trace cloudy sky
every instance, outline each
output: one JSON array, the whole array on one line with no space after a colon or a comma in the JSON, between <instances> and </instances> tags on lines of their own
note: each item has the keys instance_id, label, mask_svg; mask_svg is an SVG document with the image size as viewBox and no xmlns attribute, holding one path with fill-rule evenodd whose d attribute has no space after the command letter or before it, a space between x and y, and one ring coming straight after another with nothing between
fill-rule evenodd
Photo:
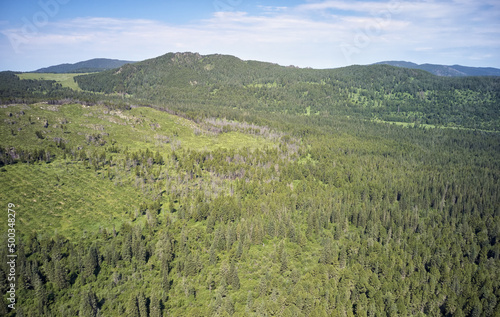
<instances>
[{"instance_id":1,"label":"cloudy sky","mask_svg":"<svg viewBox=\"0 0 500 317\"><path fill-rule=\"evenodd\" d=\"M233 55L246 60L257 60L304 67L331 68L357 64L368 64L386 60L404 60L418 63L494 67L500 68L500 0L426 0L418 1L396 0L383 1L311 0L279 0L263 1L241 0L201 0L193 1L145 0L141 1L121 0L0 0L0 70L28 71L61 63L72 63L98 57L112 58L138 61L172 52L198 52L202 54L220 53Z\"/></svg>"}]
</instances>

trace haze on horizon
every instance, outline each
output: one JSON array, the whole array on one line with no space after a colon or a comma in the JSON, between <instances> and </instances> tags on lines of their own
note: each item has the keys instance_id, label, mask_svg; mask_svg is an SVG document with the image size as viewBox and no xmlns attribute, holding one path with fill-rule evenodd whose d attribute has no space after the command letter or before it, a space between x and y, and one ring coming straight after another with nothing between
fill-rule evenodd
<instances>
[{"instance_id":1,"label":"haze on horizon","mask_svg":"<svg viewBox=\"0 0 500 317\"><path fill-rule=\"evenodd\" d=\"M400 1L294 0L253 1L245 0L167 1L150 0L138 4L132 1L123 1L29 0L25 1L3 1L0 5L0 70L31 71L56 64L73 63L94 58L108 58L138 61L162 55L168 52L190 52L230 54L246 60L256 60L303 67L332 68L357 64L369 64L386 60L405 60L410 62L500 68L500 2L492 0L481 1L459 0Z\"/></svg>"}]
</instances>

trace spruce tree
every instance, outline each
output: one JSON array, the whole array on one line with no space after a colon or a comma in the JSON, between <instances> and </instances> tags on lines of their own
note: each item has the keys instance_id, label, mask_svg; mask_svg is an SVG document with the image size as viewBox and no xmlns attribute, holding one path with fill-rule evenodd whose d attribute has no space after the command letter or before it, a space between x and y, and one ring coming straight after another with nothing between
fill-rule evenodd
<instances>
[{"instance_id":1,"label":"spruce tree","mask_svg":"<svg viewBox=\"0 0 500 317\"><path fill-rule=\"evenodd\" d=\"M131 294L129 301L127 302L127 306L126 313L127 317L141 317L139 311L137 297L134 295L136 294Z\"/></svg>"},{"instance_id":2,"label":"spruce tree","mask_svg":"<svg viewBox=\"0 0 500 317\"><path fill-rule=\"evenodd\" d=\"M98 314L97 298L94 292L93 292L91 288L90 290L86 291L81 294L80 301L80 303L79 316L84 317L94 317Z\"/></svg>"},{"instance_id":3,"label":"spruce tree","mask_svg":"<svg viewBox=\"0 0 500 317\"><path fill-rule=\"evenodd\" d=\"M143 292L140 292L137 298L139 313L140 313L140 317L148 317L147 305L146 304L146 299Z\"/></svg>"},{"instance_id":4,"label":"spruce tree","mask_svg":"<svg viewBox=\"0 0 500 317\"><path fill-rule=\"evenodd\" d=\"M161 305L159 297L156 291L153 291L151 296L150 311L150 317L161 317Z\"/></svg>"}]
</instances>

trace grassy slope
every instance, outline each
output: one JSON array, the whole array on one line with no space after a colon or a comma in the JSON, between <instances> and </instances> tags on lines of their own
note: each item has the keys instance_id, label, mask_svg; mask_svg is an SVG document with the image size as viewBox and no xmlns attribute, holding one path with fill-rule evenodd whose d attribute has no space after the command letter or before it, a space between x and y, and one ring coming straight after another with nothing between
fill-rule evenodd
<instances>
[{"instance_id":1,"label":"grassy slope","mask_svg":"<svg viewBox=\"0 0 500 317\"><path fill-rule=\"evenodd\" d=\"M0 109L0 118L4 119L0 127L1 146L28 149L45 148L56 154L56 160L51 163L19 164L5 166L0 174L0 201L15 203L18 207L18 229L26 233L34 231L51 235L57 232L69 236L81 235L86 230L94 232L101 227L110 229L113 223L118 226L123 222L134 218L133 210L137 210L140 203L147 200L147 194L135 187L133 173L121 171L116 167L107 168L117 175L110 180L106 175L106 170L95 171L84 167L83 163L62 159L62 151L55 147L54 137L62 138L69 148L81 147L88 152L101 151L112 143L121 149L128 148L131 152L147 149L160 152L163 157L168 158L173 149L212 150L219 148L234 149L245 147L256 148L273 144L267 139L233 131L217 135L200 134L195 136L194 128L203 132L203 128L188 120L149 108L138 108L127 111L110 111L103 107L87 107L75 104L56 106L41 103L33 105L18 105ZM103 147L87 142L86 136L101 134L107 143ZM35 131L41 131L44 137L43 141L36 136ZM123 154L113 154L116 162L123 158ZM165 137L171 138L170 144L158 141ZM175 173L174 166L167 166L168 173ZM6 219L1 218L0 227L6 227ZM50 125L46 128L42 127L46 120Z\"/></svg>"},{"instance_id":2,"label":"grassy slope","mask_svg":"<svg viewBox=\"0 0 500 317\"><path fill-rule=\"evenodd\" d=\"M78 91L82 91L81 90L78 85L73 79L75 76L82 75L86 74L79 74L65 73L61 74L49 73L22 73L17 75L21 79L44 80L53 80L60 84L64 87L70 88Z\"/></svg>"}]
</instances>

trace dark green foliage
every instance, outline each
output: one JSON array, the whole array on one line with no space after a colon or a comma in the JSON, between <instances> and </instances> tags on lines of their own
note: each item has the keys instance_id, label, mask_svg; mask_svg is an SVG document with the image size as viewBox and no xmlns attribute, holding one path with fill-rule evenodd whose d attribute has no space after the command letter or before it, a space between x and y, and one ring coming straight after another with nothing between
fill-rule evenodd
<instances>
[{"instance_id":1,"label":"dark green foliage","mask_svg":"<svg viewBox=\"0 0 500 317\"><path fill-rule=\"evenodd\" d=\"M53 127L30 129L28 145L5 120L0 153L6 189L16 188L14 183L26 184L4 201L18 199L19 207L18 286L19 298L17 315L36 316L228 316L233 315L292 316L495 316L500 310L500 197L499 134L485 131L397 126L365 120L374 111L383 116L409 106L426 110L414 115L419 120L442 106L443 117L453 112L453 101L484 103L472 111L471 123L498 130L495 120L498 91L495 79L465 78L459 80L437 79L422 72L380 66L321 71L289 69L263 63L245 62L220 56L201 57L171 54L160 59L123 67L122 74L103 73L110 87L120 83L137 95L151 93L157 108L181 115L164 121L153 122L163 112L144 107L118 111L121 116L111 117L112 106L87 118L94 128L103 117L114 129L86 133L81 124L74 128L69 117L59 139L52 141ZM117 210L101 207L112 195L99 197L107 185L124 200L127 186L139 194ZM87 223L75 228L72 237L50 233L75 225L69 221L95 213L102 223ZM236 138L255 137L256 146L210 145L214 140L229 136ZM155 63L181 77L165 77L161 68L142 89L136 81ZM31 212L54 224L50 231L32 227ZM69 194L67 172L82 182L77 199ZM6 293L8 268L5 263L0 264L0 290ZM83 209L76 209L75 218L65 218L65 207L88 202ZM84 183L88 177L101 180L99 188L87 191ZM37 177L51 190L41 199L37 194ZM5 119L14 121L16 105L0 111ZM81 85L94 85L89 78L99 83L101 74L80 78ZM53 168L58 172L47 176L21 174L33 170L42 173ZM140 128L143 123L158 137L149 139ZM129 131L128 137L141 136L133 141L114 141ZM383 100L387 104L377 111L369 103ZM195 75L213 71L190 85ZM43 204L48 215L33 213ZM61 106L55 117L62 117L66 108ZM35 130L40 130L44 139L36 137ZM33 125L24 117L24 127ZM5 243L0 256L6 258ZM232 66L241 74L236 78Z\"/></svg>"},{"instance_id":2,"label":"dark green foliage","mask_svg":"<svg viewBox=\"0 0 500 317\"><path fill-rule=\"evenodd\" d=\"M146 304L146 299L143 293L144 292L140 292L137 299L140 316L141 317L146 317L148 316L148 312Z\"/></svg>"},{"instance_id":3,"label":"dark green foliage","mask_svg":"<svg viewBox=\"0 0 500 317\"><path fill-rule=\"evenodd\" d=\"M424 64L420 65L413 63L409 62L393 61L386 61L384 62L380 62L375 64L385 64L400 67L419 69L427 71L438 76L454 77L467 76L500 76L500 70L495 68L472 67L468 67L457 65L450 66L431 64Z\"/></svg>"},{"instance_id":4,"label":"dark green foliage","mask_svg":"<svg viewBox=\"0 0 500 317\"><path fill-rule=\"evenodd\" d=\"M141 317L138 305L137 297L133 292L127 303L126 314L127 317Z\"/></svg>"},{"instance_id":5,"label":"dark green foliage","mask_svg":"<svg viewBox=\"0 0 500 317\"><path fill-rule=\"evenodd\" d=\"M220 111L229 112L237 104L240 110L307 115L315 114L322 115L349 115L371 120L377 118L386 121L451 126L497 130L500 118L498 110L500 85L500 77L476 77L448 78L438 77L424 71L383 65L357 66L326 70L301 69L284 67L272 64L240 60L231 56L214 55L204 56L188 53L169 54L132 65L125 65L119 72L115 70L75 77L78 84L85 90L109 93L127 93L140 98L152 99L157 103L170 105L166 110L177 114L179 110L197 119L209 116L220 116ZM212 107L199 109L192 106L194 102ZM189 106L184 102L190 100Z\"/></svg>"},{"instance_id":6,"label":"dark green foliage","mask_svg":"<svg viewBox=\"0 0 500 317\"><path fill-rule=\"evenodd\" d=\"M98 310L98 302L95 294L91 289L86 292L80 295L80 301L79 316L86 317L92 317L97 316Z\"/></svg>"},{"instance_id":7,"label":"dark green foliage","mask_svg":"<svg viewBox=\"0 0 500 317\"><path fill-rule=\"evenodd\" d=\"M238 275L238 271L234 263L235 262L232 262L229 269L226 279L229 285L231 285L234 290L239 290L240 288L240 280Z\"/></svg>"}]
</instances>

